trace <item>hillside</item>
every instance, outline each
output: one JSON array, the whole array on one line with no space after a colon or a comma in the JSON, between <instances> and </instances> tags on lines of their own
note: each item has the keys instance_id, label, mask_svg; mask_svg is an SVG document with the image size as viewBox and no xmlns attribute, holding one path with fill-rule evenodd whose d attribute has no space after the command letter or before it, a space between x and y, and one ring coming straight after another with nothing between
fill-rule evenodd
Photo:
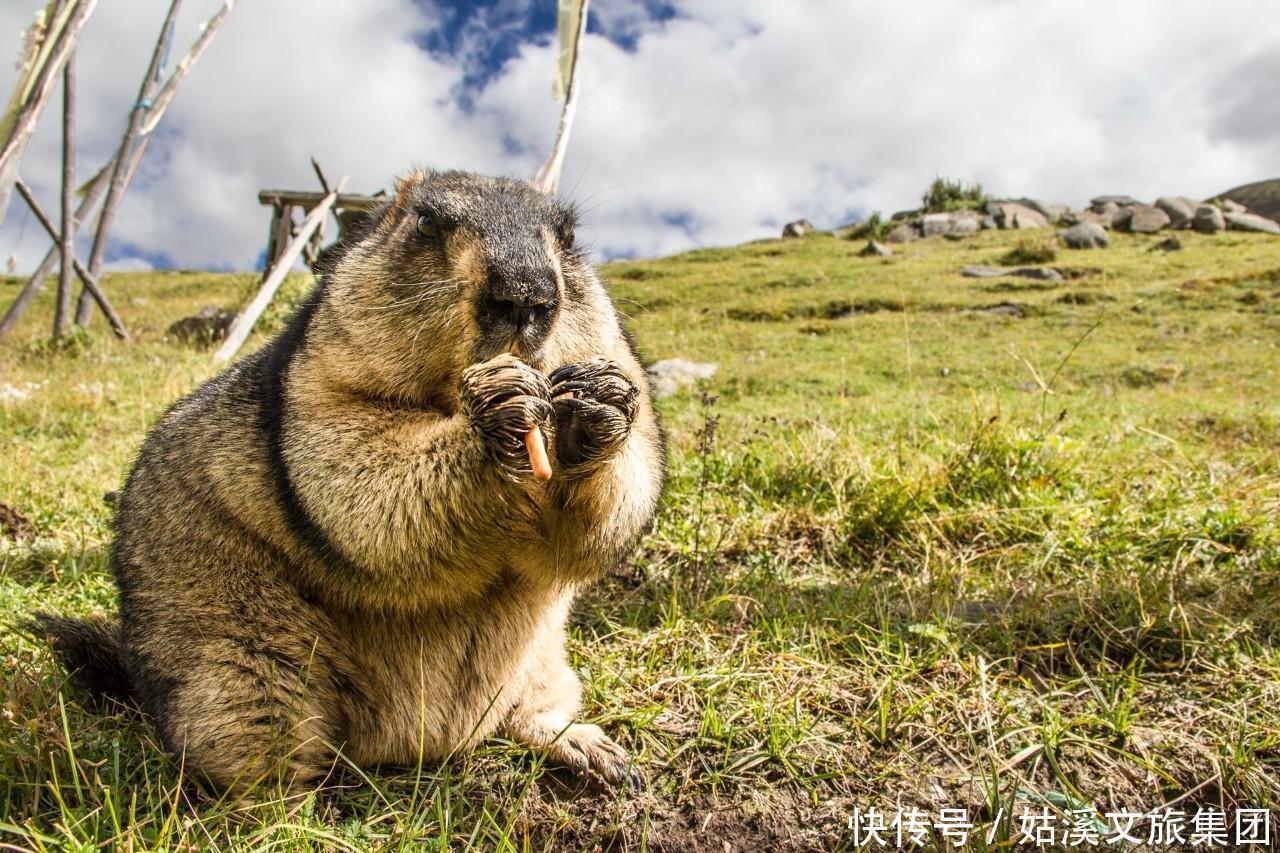
<instances>
[{"instance_id":1,"label":"hillside","mask_svg":"<svg viewBox=\"0 0 1280 853\"><path fill-rule=\"evenodd\" d=\"M1280 178L1276 178L1243 185L1218 194L1216 197L1232 200L1244 205L1252 212L1280 222Z\"/></svg>"},{"instance_id":2,"label":"hillside","mask_svg":"<svg viewBox=\"0 0 1280 853\"><path fill-rule=\"evenodd\" d=\"M1043 243L1049 231L986 231L960 241L931 238L896 248L893 258L860 258L862 244L821 234L607 265L603 271L648 360L681 357L720 365L704 394L686 391L660 402L671 440L671 481L658 522L637 558L586 594L574 614L572 656L588 685L584 711L635 753L644 791L614 791L543 765L503 740L440 767L345 770L346 788L306 802L231 804L201 799L134 712L95 710L65 683L48 652L13 626L36 607L80 614L114 608L106 554L110 513L102 493L118 488L148 423L211 372L210 353L164 341L166 326L208 304L237 305L253 291L255 276L180 272L109 275L106 285L140 342L119 347L101 329L55 351L40 341L53 308L47 292L0 351L0 499L31 519L37 539L0 542L0 635L8 657L0 679L0 840L26 849L307 845L319 849L576 849L647 845L651 849L830 849L852 842L847 823L855 808L963 808L985 837L1018 838L1017 809L1149 810L1185 796L1177 806L1280 806L1280 376L1280 239L1263 234L1178 232L1181 251L1152 251L1164 235L1113 234L1110 249L1056 254L1063 281L961 277L962 266L995 263L1020 241ZM265 323L275 329L309 283L295 276ZM21 283L4 279L0 297L7 304Z\"/></svg>"}]
</instances>

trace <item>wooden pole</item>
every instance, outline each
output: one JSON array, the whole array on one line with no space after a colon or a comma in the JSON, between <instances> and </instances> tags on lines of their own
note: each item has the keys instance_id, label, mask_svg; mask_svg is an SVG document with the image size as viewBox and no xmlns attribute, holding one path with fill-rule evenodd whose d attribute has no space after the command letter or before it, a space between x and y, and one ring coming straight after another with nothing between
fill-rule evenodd
<instances>
[{"instance_id":1,"label":"wooden pole","mask_svg":"<svg viewBox=\"0 0 1280 853\"><path fill-rule=\"evenodd\" d=\"M589 0L581 0L577 34L572 46L572 61L556 141L549 156L540 169L532 182L534 186L545 194L552 195L556 193L570 134L575 117L578 93L579 59L581 45L586 29Z\"/></svg>"},{"instance_id":2,"label":"wooden pole","mask_svg":"<svg viewBox=\"0 0 1280 853\"><path fill-rule=\"evenodd\" d=\"M132 153L126 183L126 189L137 170L152 132L158 124L180 85L218 33L238 0L225 0L223 7L202 25L201 34L154 97L151 109L147 112L140 134L141 140ZM41 264L12 303L0 325L0 339L9 334L16 326L45 279L52 271L59 257L59 248L56 244L47 253ZM88 184L83 198L76 212L76 231L81 228L110 182L117 158L113 156Z\"/></svg>"},{"instance_id":3,"label":"wooden pole","mask_svg":"<svg viewBox=\"0 0 1280 853\"><path fill-rule=\"evenodd\" d=\"M100 214L88 265L91 275L96 278L101 272L106 246L117 209L126 190L132 151L147 112L152 106L151 102L159 87L158 75L173 31L182 0L172 0L159 35L146 73L140 86L137 101L130 113L128 125L118 148L106 197ZM87 294L82 291L76 313L77 325L87 326L92 317L92 305Z\"/></svg>"},{"instance_id":4,"label":"wooden pole","mask_svg":"<svg viewBox=\"0 0 1280 853\"><path fill-rule=\"evenodd\" d=\"M2 223L9 199L10 190L17 179L19 164L39 118L65 64L98 0L80 0L65 5L51 4L50 9L52 13L46 38L54 40L50 49L42 53L47 57L36 73L27 96L21 100L6 137L0 145L0 221Z\"/></svg>"},{"instance_id":5,"label":"wooden pole","mask_svg":"<svg viewBox=\"0 0 1280 853\"><path fill-rule=\"evenodd\" d=\"M228 330L226 339L214 357L215 363L224 363L230 360L242 345L259 317L266 308L313 233L331 209L347 180L345 175L338 183L306 217L293 238L280 256L251 302L236 316Z\"/></svg>"},{"instance_id":6,"label":"wooden pole","mask_svg":"<svg viewBox=\"0 0 1280 853\"><path fill-rule=\"evenodd\" d=\"M108 319L116 336L127 343L132 341L130 334L102 291L97 281L73 254L72 259L74 270ZM36 200L28 186L20 178L15 181L15 187L27 203L38 220L52 239L58 242L59 236L53 223Z\"/></svg>"},{"instance_id":7,"label":"wooden pole","mask_svg":"<svg viewBox=\"0 0 1280 853\"><path fill-rule=\"evenodd\" d=\"M63 73L63 87L62 187L61 202L60 257L61 261L53 330L53 338L59 338L64 334L70 319L72 304L74 241L75 232L73 207L75 202L75 52L67 57Z\"/></svg>"}]
</instances>

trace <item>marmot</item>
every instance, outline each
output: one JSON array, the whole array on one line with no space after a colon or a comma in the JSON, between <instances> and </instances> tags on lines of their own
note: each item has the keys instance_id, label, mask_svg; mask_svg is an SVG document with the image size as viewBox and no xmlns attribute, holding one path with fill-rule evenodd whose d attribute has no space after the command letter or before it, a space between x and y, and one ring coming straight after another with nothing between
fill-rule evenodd
<instances>
[{"instance_id":1,"label":"marmot","mask_svg":"<svg viewBox=\"0 0 1280 853\"><path fill-rule=\"evenodd\" d=\"M123 490L116 515L113 565L119 588L120 623L39 615L35 620L82 686L136 702L154 719L167 747L218 790L243 791L268 778L294 788L319 783L342 755L360 767L441 759L498 731L564 764L620 782L631 774L628 755L597 726L576 722L581 687L565 656L565 624L576 590L627 556L651 522L664 480L662 438L642 368L605 289L575 242L575 210L519 181L454 172L418 172L406 177L276 338L175 404L149 433ZM546 483L533 477L524 440L533 425L548 437L555 474Z\"/></svg>"}]
</instances>

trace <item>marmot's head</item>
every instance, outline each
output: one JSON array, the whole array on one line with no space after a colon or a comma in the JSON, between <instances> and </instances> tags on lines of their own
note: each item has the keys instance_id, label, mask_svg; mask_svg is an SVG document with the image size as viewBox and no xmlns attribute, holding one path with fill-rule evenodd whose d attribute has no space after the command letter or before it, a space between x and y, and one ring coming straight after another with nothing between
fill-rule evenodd
<instances>
[{"instance_id":1,"label":"marmot's head","mask_svg":"<svg viewBox=\"0 0 1280 853\"><path fill-rule=\"evenodd\" d=\"M576 214L573 208L543 194L523 181L452 172L416 172L399 182L394 200L372 213L361 234L326 276L324 318L339 333L334 336L372 382L399 393L440 395L465 366L508 352L543 370L602 352L618 333L617 321L604 289L575 243Z\"/></svg>"}]
</instances>

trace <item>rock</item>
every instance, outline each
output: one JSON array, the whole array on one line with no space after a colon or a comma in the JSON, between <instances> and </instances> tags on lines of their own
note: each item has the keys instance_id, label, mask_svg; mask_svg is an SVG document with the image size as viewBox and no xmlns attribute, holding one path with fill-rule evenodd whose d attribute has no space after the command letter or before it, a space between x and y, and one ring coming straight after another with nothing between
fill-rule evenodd
<instances>
[{"instance_id":1,"label":"rock","mask_svg":"<svg viewBox=\"0 0 1280 853\"><path fill-rule=\"evenodd\" d=\"M950 213L930 213L923 216L921 220L921 227L922 233L925 238L946 234L950 231L952 219Z\"/></svg>"},{"instance_id":2,"label":"rock","mask_svg":"<svg viewBox=\"0 0 1280 853\"><path fill-rule=\"evenodd\" d=\"M1116 222L1124 213L1124 207L1113 201L1107 201L1100 204L1096 203L1089 208L1089 212L1099 217L1098 223L1109 229L1113 228Z\"/></svg>"},{"instance_id":3,"label":"rock","mask_svg":"<svg viewBox=\"0 0 1280 853\"><path fill-rule=\"evenodd\" d=\"M1137 203L1124 209L1120 217L1115 220L1113 224L1114 228L1132 233L1156 233L1168 226L1171 220L1168 214L1159 208L1141 203Z\"/></svg>"},{"instance_id":4,"label":"rock","mask_svg":"<svg viewBox=\"0 0 1280 853\"><path fill-rule=\"evenodd\" d=\"M919 239L919 234L915 226L909 223L902 222L891 230L884 238L884 242L889 243L898 244L910 242Z\"/></svg>"},{"instance_id":5,"label":"rock","mask_svg":"<svg viewBox=\"0 0 1280 853\"><path fill-rule=\"evenodd\" d=\"M222 340L235 317L233 313L219 306L207 306L195 315L178 320L167 329L167 336L179 342L206 346Z\"/></svg>"},{"instance_id":6,"label":"rock","mask_svg":"<svg viewBox=\"0 0 1280 853\"><path fill-rule=\"evenodd\" d=\"M1004 276L1017 276L1036 280L1049 281L1062 281L1063 277L1057 270L1047 267L1040 267L1002 268L979 265L965 266L960 271L961 276L976 278L992 278Z\"/></svg>"},{"instance_id":7,"label":"rock","mask_svg":"<svg viewBox=\"0 0 1280 853\"><path fill-rule=\"evenodd\" d=\"M26 515L10 505L0 502L0 533L16 541L30 541L36 538L34 525Z\"/></svg>"},{"instance_id":8,"label":"rock","mask_svg":"<svg viewBox=\"0 0 1280 853\"><path fill-rule=\"evenodd\" d=\"M659 361L649 366L647 372L651 380L654 393L658 398L671 397L682 389L696 385L699 381L710 379L717 370L717 365L710 363L699 363L680 358L673 358Z\"/></svg>"},{"instance_id":9,"label":"rock","mask_svg":"<svg viewBox=\"0 0 1280 853\"><path fill-rule=\"evenodd\" d=\"M939 236L963 235L975 233L979 230L980 222L978 215L970 211L955 211L948 212L925 214L920 221L920 227L924 237Z\"/></svg>"},{"instance_id":10,"label":"rock","mask_svg":"<svg viewBox=\"0 0 1280 853\"><path fill-rule=\"evenodd\" d=\"M960 274L965 277L982 278L990 278L1002 276L1006 274L1006 270L1002 268L976 265L974 266L966 266L960 270Z\"/></svg>"},{"instance_id":11,"label":"rock","mask_svg":"<svg viewBox=\"0 0 1280 853\"><path fill-rule=\"evenodd\" d=\"M1010 270L1007 274L1035 280L1060 282L1064 280L1063 276L1055 269L1048 267L1026 267Z\"/></svg>"},{"instance_id":12,"label":"rock","mask_svg":"<svg viewBox=\"0 0 1280 853\"><path fill-rule=\"evenodd\" d=\"M1247 209L1245 205L1236 201L1229 199L1219 199L1218 204L1224 213L1246 213Z\"/></svg>"},{"instance_id":13,"label":"rock","mask_svg":"<svg viewBox=\"0 0 1280 853\"><path fill-rule=\"evenodd\" d=\"M869 257L873 256L886 257L892 256L893 252L890 248L874 240L870 240L857 254L862 257Z\"/></svg>"},{"instance_id":14,"label":"rock","mask_svg":"<svg viewBox=\"0 0 1280 853\"><path fill-rule=\"evenodd\" d=\"M1017 203L1037 211L1051 224L1057 223L1070 209L1067 205L1042 202L1036 199L1023 198L1017 200Z\"/></svg>"},{"instance_id":15,"label":"rock","mask_svg":"<svg viewBox=\"0 0 1280 853\"><path fill-rule=\"evenodd\" d=\"M1049 221L1041 213L1029 207L1013 202L999 202L994 205L995 209L991 212L998 226L1003 229L1021 229L1047 227Z\"/></svg>"},{"instance_id":16,"label":"rock","mask_svg":"<svg viewBox=\"0 0 1280 853\"><path fill-rule=\"evenodd\" d=\"M1222 211L1212 204L1201 204L1195 210L1191 226L1199 233L1215 233L1225 230L1226 224Z\"/></svg>"},{"instance_id":17,"label":"rock","mask_svg":"<svg viewBox=\"0 0 1280 853\"><path fill-rule=\"evenodd\" d=\"M1155 201L1155 206L1164 212L1170 219L1170 227L1176 229L1189 227L1194 214L1197 203L1184 197L1161 197Z\"/></svg>"},{"instance_id":18,"label":"rock","mask_svg":"<svg viewBox=\"0 0 1280 853\"><path fill-rule=\"evenodd\" d=\"M790 238L801 237L815 230L813 225L806 219L800 219L786 224L783 228L782 233L782 238Z\"/></svg>"},{"instance_id":19,"label":"rock","mask_svg":"<svg viewBox=\"0 0 1280 853\"><path fill-rule=\"evenodd\" d=\"M974 310L995 315L1022 318L1026 316L1026 311L1024 307L1020 305L1006 301L989 306L978 308Z\"/></svg>"},{"instance_id":20,"label":"rock","mask_svg":"<svg viewBox=\"0 0 1280 853\"><path fill-rule=\"evenodd\" d=\"M1063 231L1058 232L1058 236L1068 248L1077 249L1086 249L1105 248L1109 246L1109 238L1104 228L1098 222L1082 221Z\"/></svg>"},{"instance_id":21,"label":"rock","mask_svg":"<svg viewBox=\"0 0 1280 853\"><path fill-rule=\"evenodd\" d=\"M1127 195L1104 195L1091 199L1091 209L1101 213L1100 208L1112 204L1118 207L1129 206L1139 203L1136 199Z\"/></svg>"},{"instance_id":22,"label":"rock","mask_svg":"<svg viewBox=\"0 0 1280 853\"><path fill-rule=\"evenodd\" d=\"M1275 234L1280 234L1280 223L1256 214L1233 212L1225 212L1224 218L1228 228L1234 230Z\"/></svg>"},{"instance_id":23,"label":"rock","mask_svg":"<svg viewBox=\"0 0 1280 853\"><path fill-rule=\"evenodd\" d=\"M1183 248L1182 243L1176 235L1171 235L1162 241L1152 246L1149 250L1153 252L1158 251L1177 251Z\"/></svg>"},{"instance_id":24,"label":"rock","mask_svg":"<svg viewBox=\"0 0 1280 853\"><path fill-rule=\"evenodd\" d=\"M984 230L993 230L998 228L995 218L989 214L982 216L981 223L981 228Z\"/></svg>"}]
</instances>

